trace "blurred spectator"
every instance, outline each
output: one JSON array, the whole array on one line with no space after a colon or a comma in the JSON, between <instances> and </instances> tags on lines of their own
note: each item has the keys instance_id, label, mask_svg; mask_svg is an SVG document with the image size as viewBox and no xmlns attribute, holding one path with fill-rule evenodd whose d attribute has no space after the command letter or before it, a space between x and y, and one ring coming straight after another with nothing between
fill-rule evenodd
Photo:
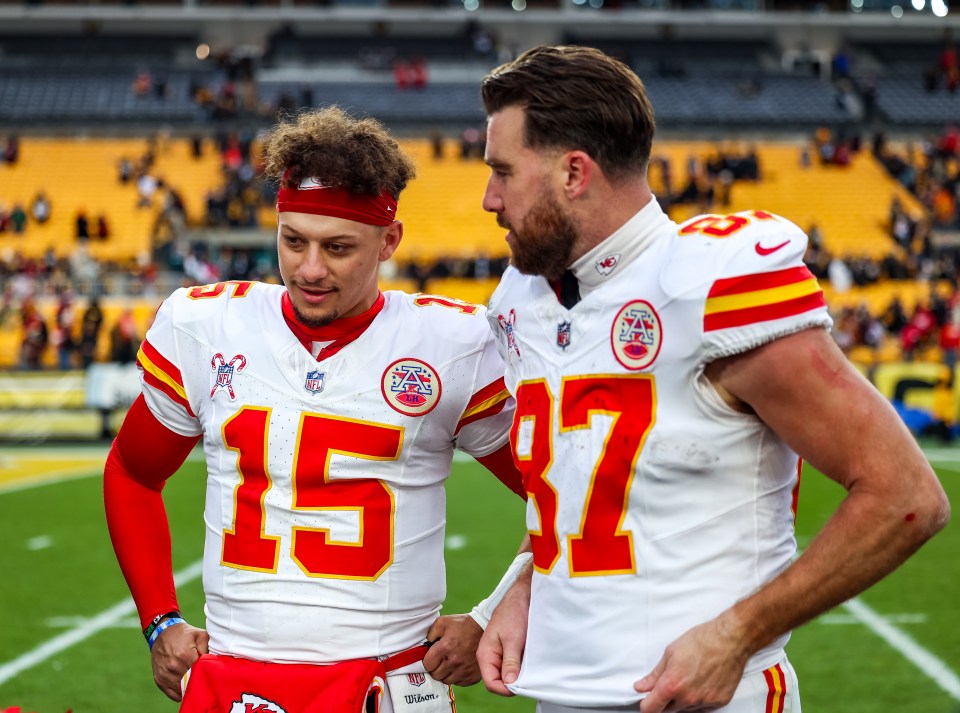
<instances>
[{"instance_id":1,"label":"blurred spectator","mask_svg":"<svg viewBox=\"0 0 960 713\"><path fill-rule=\"evenodd\" d=\"M57 353L58 366L59 370L69 370L74 368L73 357L76 350L73 333L74 327L74 311L72 295L69 289L62 291L58 300L54 323L55 324L52 341Z\"/></svg>"},{"instance_id":2,"label":"blurred spectator","mask_svg":"<svg viewBox=\"0 0 960 713\"><path fill-rule=\"evenodd\" d=\"M135 96L139 98L146 97L150 92L153 84L151 74L147 68L141 66L132 85L132 91Z\"/></svg>"},{"instance_id":3,"label":"blurred spectator","mask_svg":"<svg viewBox=\"0 0 960 713\"><path fill-rule=\"evenodd\" d=\"M834 81L850 78L850 56L849 49L845 44L837 50L832 59L831 65L832 77Z\"/></svg>"},{"instance_id":4,"label":"blurred spectator","mask_svg":"<svg viewBox=\"0 0 960 713\"><path fill-rule=\"evenodd\" d=\"M20 146L19 138L16 134L12 134L7 137L6 146L2 154L3 161L8 164L14 165L18 162Z\"/></svg>"},{"instance_id":5,"label":"blurred spectator","mask_svg":"<svg viewBox=\"0 0 960 713\"><path fill-rule=\"evenodd\" d=\"M97 345L100 331L103 321L103 314L99 304L99 299L95 294L91 299L89 305L84 311L81 319L80 342L79 348L82 368L86 369L92 364L95 358Z\"/></svg>"},{"instance_id":6,"label":"blurred spectator","mask_svg":"<svg viewBox=\"0 0 960 713\"><path fill-rule=\"evenodd\" d=\"M133 175L133 165L128 157L125 156L120 158L118 165L118 176L120 183L125 185L130 182Z\"/></svg>"},{"instance_id":7,"label":"blurred spectator","mask_svg":"<svg viewBox=\"0 0 960 713\"><path fill-rule=\"evenodd\" d=\"M955 92L960 83L960 65L958 65L958 58L956 48L952 42L947 42L942 51L939 60L939 69L945 85L946 89L951 92Z\"/></svg>"},{"instance_id":8,"label":"blurred spectator","mask_svg":"<svg viewBox=\"0 0 960 713\"><path fill-rule=\"evenodd\" d=\"M461 159L469 159L473 158L482 159L484 153L485 135L481 131L474 127L468 127L461 133Z\"/></svg>"},{"instance_id":9,"label":"blurred spectator","mask_svg":"<svg viewBox=\"0 0 960 713\"><path fill-rule=\"evenodd\" d=\"M9 218L12 229L15 234L22 234L25 230L27 219L27 215L23 207L20 203L15 203L10 213Z\"/></svg>"},{"instance_id":10,"label":"blurred spectator","mask_svg":"<svg viewBox=\"0 0 960 713\"><path fill-rule=\"evenodd\" d=\"M27 298L22 302L21 315L23 334L20 353L20 368L35 370L41 368L42 357L49 340L49 333L46 323L36 307L32 298Z\"/></svg>"},{"instance_id":11,"label":"blurred spectator","mask_svg":"<svg viewBox=\"0 0 960 713\"><path fill-rule=\"evenodd\" d=\"M85 241L89 239L90 235L89 230L89 222L84 209L79 209L75 218L75 235L76 239Z\"/></svg>"},{"instance_id":12,"label":"blurred spectator","mask_svg":"<svg viewBox=\"0 0 960 713\"><path fill-rule=\"evenodd\" d=\"M117 363L129 363L134 361L139 342L135 320L132 310L125 308L111 330L111 361Z\"/></svg>"},{"instance_id":13,"label":"blurred spectator","mask_svg":"<svg viewBox=\"0 0 960 713\"><path fill-rule=\"evenodd\" d=\"M444 159L444 138L443 134L439 129L435 129L430 134L430 140L433 159L437 161Z\"/></svg>"},{"instance_id":14,"label":"blurred spectator","mask_svg":"<svg viewBox=\"0 0 960 713\"><path fill-rule=\"evenodd\" d=\"M158 187L158 180L148 173L144 173L138 180L137 184L138 196L138 201L137 206L140 208L148 208L152 206L153 197Z\"/></svg>"},{"instance_id":15,"label":"blurred spectator","mask_svg":"<svg viewBox=\"0 0 960 713\"><path fill-rule=\"evenodd\" d=\"M420 90L425 89L428 83L429 75L426 60L422 57L413 57L410 67L410 78L413 88Z\"/></svg>"},{"instance_id":16,"label":"blurred spectator","mask_svg":"<svg viewBox=\"0 0 960 713\"><path fill-rule=\"evenodd\" d=\"M106 216L102 213L97 216L97 223L96 234L99 240L103 241L108 239L110 236L110 228Z\"/></svg>"},{"instance_id":17,"label":"blurred spectator","mask_svg":"<svg viewBox=\"0 0 960 713\"><path fill-rule=\"evenodd\" d=\"M394 63L393 70L395 87L402 91L409 89L413 84L413 67L405 60L399 57Z\"/></svg>"},{"instance_id":18,"label":"blurred spectator","mask_svg":"<svg viewBox=\"0 0 960 713\"><path fill-rule=\"evenodd\" d=\"M35 195L31 208L31 214L34 220L40 224L44 224L49 220L51 212L51 205L44 192L40 191Z\"/></svg>"}]
</instances>

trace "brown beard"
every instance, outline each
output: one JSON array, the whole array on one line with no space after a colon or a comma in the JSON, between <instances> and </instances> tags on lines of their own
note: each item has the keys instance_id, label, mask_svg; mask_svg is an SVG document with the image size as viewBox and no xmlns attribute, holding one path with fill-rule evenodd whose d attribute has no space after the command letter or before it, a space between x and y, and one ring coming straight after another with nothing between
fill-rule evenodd
<instances>
[{"instance_id":1,"label":"brown beard","mask_svg":"<svg viewBox=\"0 0 960 713\"><path fill-rule=\"evenodd\" d=\"M511 262L521 273L543 276L550 280L559 278L568 267L573 247L576 240L576 228L569 216L565 213L554 196L544 186L538 200L523 219L521 227L512 229L498 217L500 225L511 229L515 237L511 250Z\"/></svg>"}]
</instances>

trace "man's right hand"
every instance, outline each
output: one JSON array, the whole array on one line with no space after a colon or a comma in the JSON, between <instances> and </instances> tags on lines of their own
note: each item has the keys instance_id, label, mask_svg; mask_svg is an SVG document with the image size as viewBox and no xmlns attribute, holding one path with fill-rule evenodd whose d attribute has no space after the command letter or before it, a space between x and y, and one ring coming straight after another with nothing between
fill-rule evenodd
<instances>
[{"instance_id":1,"label":"man's right hand","mask_svg":"<svg viewBox=\"0 0 960 713\"><path fill-rule=\"evenodd\" d=\"M515 682L519 674L526 639L532 572L532 567L529 563L495 610L480 642L477 655L484 684L490 692L504 696L514 696L506 685Z\"/></svg>"},{"instance_id":2,"label":"man's right hand","mask_svg":"<svg viewBox=\"0 0 960 713\"><path fill-rule=\"evenodd\" d=\"M208 653L209 635L206 630L194 627L183 622L170 626L159 634L151 651L152 665L155 683L168 697L177 702L182 700L181 685L182 677L201 655Z\"/></svg>"}]
</instances>

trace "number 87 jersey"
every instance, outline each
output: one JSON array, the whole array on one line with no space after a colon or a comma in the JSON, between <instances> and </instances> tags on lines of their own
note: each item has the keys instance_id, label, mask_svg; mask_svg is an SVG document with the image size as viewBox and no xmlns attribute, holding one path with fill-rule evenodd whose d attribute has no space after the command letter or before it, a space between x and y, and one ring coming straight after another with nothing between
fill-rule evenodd
<instances>
[{"instance_id":1,"label":"number 87 jersey","mask_svg":"<svg viewBox=\"0 0 960 713\"><path fill-rule=\"evenodd\" d=\"M719 614L787 567L796 548L793 527L799 458L756 416L736 412L724 403L703 375L706 364L806 328L831 325L819 286L802 262L807 238L795 225L765 212L700 217L678 227L652 202L615 234L573 265L585 297L568 311L545 279L509 269L488 305L488 316L507 364L507 385L518 401L510 438L528 492L527 523L533 546L535 566L527 642L515 692L571 707L621 706L640 700L632 685L655 666L667 646L688 629ZM751 657L746 674L764 670L780 661L785 636Z\"/></svg>"},{"instance_id":2,"label":"number 87 jersey","mask_svg":"<svg viewBox=\"0 0 960 713\"><path fill-rule=\"evenodd\" d=\"M449 472L455 446L474 456L486 456L506 443L514 403L503 385L503 366L481 308L437 297L386 292L383 307L365 332L319 363L285 324L281 306L284 287L238 281L177 291L163 303L138 355L147 406L166 427L188 437L202 434L207 470L203 580L211 651L259 660L322 663L392 654L422 641L445 596L444 547L445 505L443 483Z\"/></svg>"}]
</instances>

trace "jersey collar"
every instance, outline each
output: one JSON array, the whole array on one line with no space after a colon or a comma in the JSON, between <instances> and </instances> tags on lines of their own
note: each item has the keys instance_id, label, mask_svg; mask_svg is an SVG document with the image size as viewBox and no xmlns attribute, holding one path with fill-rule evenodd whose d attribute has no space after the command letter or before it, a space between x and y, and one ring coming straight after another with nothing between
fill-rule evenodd
<instances>
[{"instance_id":1,"label":"jersey collar","mask_svg":"<svg viewBox=\"0 0 960 713\"><path fill-rule=\"evenodd\" d=\"M306 349L312 353L312 342L328 342L317 356L317 362L330 357L359 337L368 327L384 307L385 299L383 293L379 292L374 304L366 311L356 316L338 319L323 327L312 328L300 323L295 314L288 291L284 291L281 302L283 317L288 327Z\"/></svg>"},{"instance_id":2,"label":"jersey collar","mask_svg":"<svg viewBox=\"0 0 960 713\"><path fill-rule=\"evenodd\" d=\"M651 197L648 203L614 233L587 252L570 266L579 283L580 296L584 297L605 283L607 279L622 271L624 267L638 258L651 244L663 227L673 223L663 211L655 198Z\"/></svg>"}]
</instances>

